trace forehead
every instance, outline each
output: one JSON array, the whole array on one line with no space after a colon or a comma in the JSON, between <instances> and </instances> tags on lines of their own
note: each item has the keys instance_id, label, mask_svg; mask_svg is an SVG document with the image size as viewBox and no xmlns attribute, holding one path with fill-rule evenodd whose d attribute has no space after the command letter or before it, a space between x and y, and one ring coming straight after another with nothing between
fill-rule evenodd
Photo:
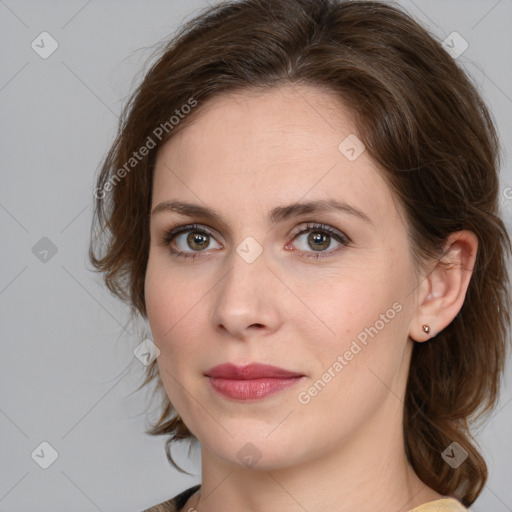
<instances>
[{"instance_id":1,"label":"forehead","mask_svg":"<svg viewBox=\"0 0 512 512\"><path fill-rule=\"evenodd\" d=\"M173 198L199 199L207 204L226 209L256 206L267 210L274 205L304 199L312 200L329 196L365 205L369 215L380 216L391 207L392 199L389 189L376 165L365 150L352 162L338 146L349 137L356 137L356 127L350 112L334 94L312 86L280 86L264 91L247 90L219 96L207 102L194 116L192 122L174 135L159 151L154 176L153 204Z\"/></svg>"}]
</instances>

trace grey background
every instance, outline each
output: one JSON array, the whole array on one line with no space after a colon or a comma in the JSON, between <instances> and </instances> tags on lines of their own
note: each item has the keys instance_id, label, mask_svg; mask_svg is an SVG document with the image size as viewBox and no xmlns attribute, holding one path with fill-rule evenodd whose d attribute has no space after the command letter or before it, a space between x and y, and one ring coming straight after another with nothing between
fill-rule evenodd
<instances>
[{"instance_id":1,"label":"grey background","mask_svg":"<svg viewBox=\"0 0 512 512\"><path fill-rule=\"evenodd\" d=\"M156 417L158 402L149 403L149 391L134 392L143 377L144 366L132 355L138 340L128 323L127 308L115 300L102 285L101 278L90 271L87 256L92 211L94 179L97 168L114 137L121 104L140 77L154 44L168 37L185 20L207 5L206 0L181 2L168 0L54 1L0 0L1 73L0 78L0 145L2 184L0 191L1 259L0 290L1 351L0 364L0 511L136 511L166 499L200 481L200 457L197 449L188 460L185 447L175 452L178 462L196 476L181 475L168 465L164 451L164 438L145 435L146 417ZM512 0L454 0L446 1L404 0L401 4L440 39L457 30L470 45L458 60L472 75L495 116L503 145L502 207L509 228L512 216L512 164L508 150L512 142ZM511 464L512 386L508 361L506 386L491 420L475 433L491 470L487 487L471 510L501 512L512 511ZM48 59L42 59L30 45L42 31L48 31L60 46ZM30 454L45 440L58 451L58 459L46 470L36 464ZM43 263L35 253L45 236L58 251Z\"/></svg>"}]
</instances>

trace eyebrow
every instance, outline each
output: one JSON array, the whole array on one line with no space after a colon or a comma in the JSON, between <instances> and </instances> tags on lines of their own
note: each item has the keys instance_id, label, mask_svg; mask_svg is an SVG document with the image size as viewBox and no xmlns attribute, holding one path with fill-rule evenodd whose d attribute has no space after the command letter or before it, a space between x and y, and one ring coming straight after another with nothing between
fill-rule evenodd
<instances>
[{"instance_id":1,"label":"eyebrow","mask_svg":"<svg viewBox=\"0 0 512 512\"><path fill-rule=\"evenodd\" d=\"M336 211L355 216L372 225L372 223L369 217L362 211L344 202L329 198L305 202L298 202L283 206L279 206L272 209L269 215L269 219L272 224L283 221L291 217L296 216L321 212ZM172 211L184 215L192 217L199 217L218 222L226 226L227 224L220 214L206 206L178 201L165 201L155 206L151 213L151 217L166 211Z\"/></svg>"}]
</instances>

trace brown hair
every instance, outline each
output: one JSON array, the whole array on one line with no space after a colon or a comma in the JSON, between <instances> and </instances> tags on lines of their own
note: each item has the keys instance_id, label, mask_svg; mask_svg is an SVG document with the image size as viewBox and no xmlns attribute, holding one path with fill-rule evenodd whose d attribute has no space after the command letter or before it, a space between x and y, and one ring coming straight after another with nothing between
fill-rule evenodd
<instances>
[{"instance_id":1,"label":"brown hair","mask_svg":"<svg viewBox=\"0 0 512 512\"><path fill-rule=\"evenodd\" d=\"M439 257L448 234L465 228L475 233L479 242L476 264L463 307L452 323L429 342L414 344L405 400L403 426L407 458L421 480L441 494L457 496L468 507L475 501L487 480L487 468L471 434L469 424L496 406L507 353L510 301L506 263L512 246L498 211L499 144L491 116L473 84L438 41L401 9L376 1L295 0L244 0L213 5L184 25L153 64L123 110L117 138L104 161L98 179L93 226L100 228L99 238L106 241L102 256L96 256L94 235L91 241L90 258L97 271L103 272L107 287L130 306L132 314L147 318L144 296L144 282L149 249L149 218L154 163L159 148L191 119L207 100L226 91L302 83L334 91L355 116L359 137L381 169L406 212L412 251L419 263L423 257ZM155 360L148 368L143 386L155 379L162 396L161 417L146 433L167 436L166 451L169 461L174 465L170 452L171 442L195 438L177 415L165 393ZM459 443L469 455L463 464L453 470L440 455L453 442ZM150 139L154 147L127 169L127 163ZM194 101L200 105L186 117L178 114ZM168 122L173 112L181 117L177 124Z\"/></svg>"}]
</instances>

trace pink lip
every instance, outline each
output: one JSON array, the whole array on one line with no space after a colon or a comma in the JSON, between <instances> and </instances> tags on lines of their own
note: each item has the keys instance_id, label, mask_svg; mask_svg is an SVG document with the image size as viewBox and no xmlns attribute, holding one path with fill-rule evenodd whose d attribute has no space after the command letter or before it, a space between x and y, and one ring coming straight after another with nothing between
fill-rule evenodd
<instances>
[{"instance_id":1,"label":"pink lip","mask_svg":"<svg viewBox=\"0 0 512 512\"><path fill-rule=\"evenodd\" d=\"M254 363L244 366L237 366L231 363L226 363L213 367L204 374L210 377L215 377L227 379L235 379L240 380L255 379L271 377L272 378L286 378L303 376L303 374L289 371L275 366L263 364Z\"/></svg>"},{"instance_id":2,"label":"pink lip","mask_svg":"<svg viewBox=\"0 0 512 512\"><path fill-rule=\"evenodd\" d=\"M286 389L297 383L305 375L285 370L274 366L261 364L252 364L242 367L229 363L220 365L216 366L205 373L210 383L214 390L223 395L236 400L243 400L259 399Z\"/></svg>"}]
</instances>

